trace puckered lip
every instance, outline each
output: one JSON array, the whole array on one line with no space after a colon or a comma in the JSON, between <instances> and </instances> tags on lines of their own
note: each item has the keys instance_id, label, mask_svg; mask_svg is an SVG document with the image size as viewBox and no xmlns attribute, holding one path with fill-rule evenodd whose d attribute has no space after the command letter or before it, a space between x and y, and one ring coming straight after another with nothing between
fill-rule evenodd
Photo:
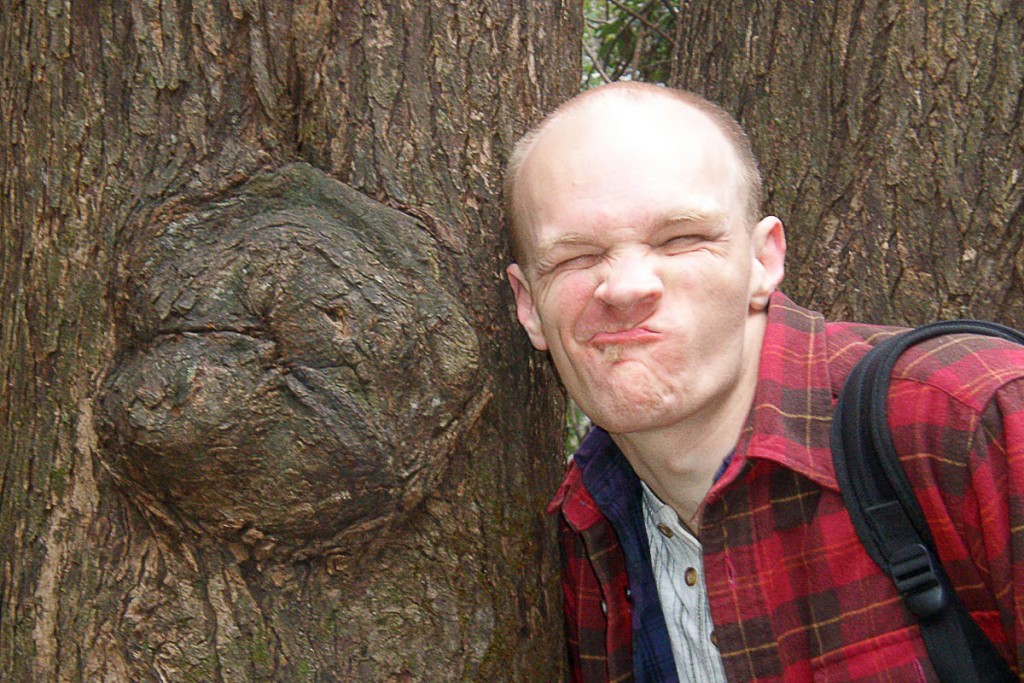
<instances>
[{"instance_id":1,"label":"puckered lip","mask_svg":"<svg viewBox=\"0 0 1024 683\"><path fill-rule=\"evenodd\" d=\"M596 333L589 338L589 343L595 346L601 346L635 344L641 344L650 343L656 341L661 337L660 333L645 327L639 326L623 330L613 331L601 331Z\"/></svg>"}]
</instances>

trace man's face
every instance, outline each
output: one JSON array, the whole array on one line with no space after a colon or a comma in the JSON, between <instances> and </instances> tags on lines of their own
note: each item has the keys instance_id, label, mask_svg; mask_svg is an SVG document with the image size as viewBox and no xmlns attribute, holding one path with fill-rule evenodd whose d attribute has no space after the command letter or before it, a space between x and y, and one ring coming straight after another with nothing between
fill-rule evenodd
<instances>
[{"instance_id":1,"label":"man's face","mask_svg":"<svg viewBox=\"0 0 1024 683\"><path fill-rule=\"evenodd\" d=\"M774 217L748 226L737 191L739 175L734 154L722 134L703 116L676 102L599 102L555 121L537 142L523 166L517 195L530 252L528 264L509 266L520 319L538 350L548 350L570 395L594 421L612 433L633 433L668 427L680 422L712 419L744 393L738 388L754 383L766 300L781 277L782 228ZM770 252L767 267L761 258L766 246Z\"/></svg>"}]
</instances>

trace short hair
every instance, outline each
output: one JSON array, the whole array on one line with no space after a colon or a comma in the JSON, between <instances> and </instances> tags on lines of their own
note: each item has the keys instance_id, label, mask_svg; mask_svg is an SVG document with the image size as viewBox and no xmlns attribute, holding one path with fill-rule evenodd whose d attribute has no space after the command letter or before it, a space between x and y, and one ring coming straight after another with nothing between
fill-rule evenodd
<instances>
[{"instance_id":1,"label":"short hair","mask_svg":"<svg viewBox=\"0 0 1024 683\"><path fill-rule=\"evenodd\" d=\"M761 174L749 138L739 124L726 110L701 96L688 91L634 81L619 81L588 90L563 103L521 138L514 147L507 163L503 188L504 200L508 221L514 259L523 265L527 251L526 238L522 230L522 220L516 195L522 167L541 135L555 122L593 100L615 97L637 101L646 98L665 98L679 102L705 115L720 130L735 153L739 163L740 181L739 189L745 217L751 228L760 217L763 191Z\"/></svg>"}]
</instances>

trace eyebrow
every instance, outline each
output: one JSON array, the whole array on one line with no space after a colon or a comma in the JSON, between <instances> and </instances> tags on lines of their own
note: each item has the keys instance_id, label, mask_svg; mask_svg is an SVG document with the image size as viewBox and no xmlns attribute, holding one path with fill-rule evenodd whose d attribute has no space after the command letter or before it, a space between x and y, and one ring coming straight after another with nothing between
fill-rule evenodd
<instances>
[{"instance_id":1,"label":"eyebrow","mask_svg":"<svg viewBox=\"0 0 1024 683\"><path fill-rule=\"evenodd\" d=\"M544 242L538 244L535 250L538 254L549 252L560 247L567 247L583 245L593 245L594 242L592 238L581 233L570 233L560 236L556 239Z\"/></svg>"},{"instance_id":2,"label":"eyebrow","mask_svg":"<svg viewBox=\"0 0 1024 683\"><path fill-rule=\"evenodd\" d=\"M681 211L668 214L666 218L662 221L662 225L685 222L694 222L711 223L724 222L728 217L728 212L724 210L716 208L714 209L696 207L692 209L685 209Z\"/></svg>"}]
</instances>

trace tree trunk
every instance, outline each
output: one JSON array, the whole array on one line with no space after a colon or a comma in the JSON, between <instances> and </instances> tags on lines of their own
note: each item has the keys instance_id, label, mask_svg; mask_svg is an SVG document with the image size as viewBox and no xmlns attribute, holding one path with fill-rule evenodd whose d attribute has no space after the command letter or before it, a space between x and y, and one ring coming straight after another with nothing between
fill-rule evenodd
<instances>
[{"instance_id":1,"label":"tree trunk","mask_svg":"<svg viewBox=\"0 0 1024 683\"><path fill-rule=\"evenodd\" d=\"M937 318L975 316L1024 326L1024 131L1021 109L1024 83L1024 3L975 0L955 3L902 0L765 2L754 0L699 0L680 4L673 83L705 94L737 115L751 136L765 176L769 210L784 219L790 246L785 291L833 317L916 323Z\"/></svg>"},{"instance_id":2,"label":"tree trunk","mask_svg":"<svg viewBox=\"0 0 1024 683\"><path fill-rule=\"evenodd\" d=\"M16 1L0 5L0 180L0 573L0 679L14 681L256 681L557 680L563 661L553 533L542 510L560 475L561 402L547 364L538 363L516 323L501 271L508 256L499 201L501 168L514 139L539 115L576 91L581 18L571 3L278 0L129 0L121 3Z\"/></svg>"}]
</instances>

